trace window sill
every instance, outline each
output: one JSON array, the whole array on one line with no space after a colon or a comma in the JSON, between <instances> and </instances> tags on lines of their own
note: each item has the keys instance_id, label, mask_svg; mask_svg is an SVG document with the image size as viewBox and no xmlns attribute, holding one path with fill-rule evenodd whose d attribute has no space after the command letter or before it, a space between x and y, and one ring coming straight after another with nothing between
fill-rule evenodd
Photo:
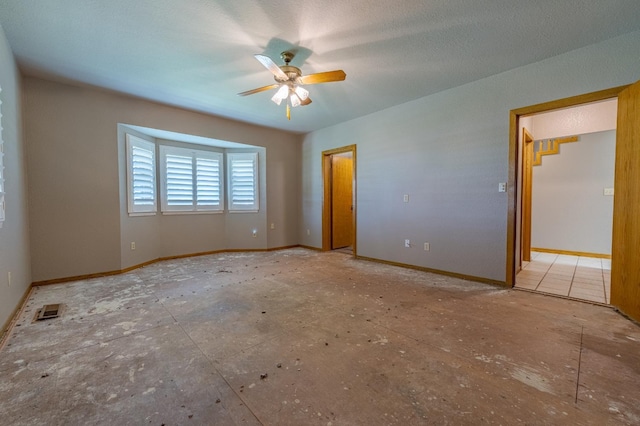
<instances>
[{"instance_id":1,"label":"window sill","mask_svg":"<svg viewBox=\"0 0 640 426\"><path fill-rule=\"evenodd\" d=\"M165 211L167 212L162 212L162 215L170 216L175 215L211 215L222 214L225 212L223 211Z\"/></svg>"},{"instance_id":2,"label":"window sill","mask_svg":"<svg viewBox=\"0 0 640 426\"><path fill-rule=\"evenodd\" d=\"M154 216L158 213L156 212L130 212L128 213L129 217L152 216Z\"/></svg>"}]
</instances>

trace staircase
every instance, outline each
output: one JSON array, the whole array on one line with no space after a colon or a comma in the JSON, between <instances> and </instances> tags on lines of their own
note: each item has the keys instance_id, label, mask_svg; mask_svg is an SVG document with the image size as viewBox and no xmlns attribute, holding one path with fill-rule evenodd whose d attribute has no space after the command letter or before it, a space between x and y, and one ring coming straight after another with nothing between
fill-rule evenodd
<instances>
[{"instance_id":1,"label":"staircase","mask_svg":"<svg viewBox=\"0 0 640 426\"><path fill-rule=\"evenodd\" d=\"M542 157L546 155L550 155L559 154L560 144L565 143L576 142L579 140L578 136L569 136L571 137L555 138L556 139L535 140L533 148L534 152L533 166L538 166L542 164Z\"/></svg>"}]
</instances>

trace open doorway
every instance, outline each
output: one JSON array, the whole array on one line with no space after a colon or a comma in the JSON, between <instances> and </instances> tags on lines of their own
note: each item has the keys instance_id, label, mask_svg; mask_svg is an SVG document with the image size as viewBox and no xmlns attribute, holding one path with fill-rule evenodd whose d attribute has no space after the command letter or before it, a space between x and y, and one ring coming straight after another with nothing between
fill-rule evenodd
<instances>
[{"instance_id":1,"label":"open doorway","mask_svg":"<svg viewBox=\"0 0 640 426\"><path fill-rule=\"evenodd\" d=\"M640 244L640 223L637 219L640 215L640 146L637 142L640 119L637 112L640 108L640 82L629 85L517 109L510 111L509 194L507 229L506 275L505 280L507 285L512 286L516 283L516 274L521 266L520 225L521 185L522 179L519 159L522 155L518 140L521 119L528 115L615 98L618 100L616 140L613 222L611 261L611 304L633 319L640 320L640 264L637 260L637 248Z\"/></svg>"},{"instance_id":2,"label":"open doorway","mask_svg":"<svg viewBox=\"0 0 640 426\"><path fill-rule=\"evenodd\" d=\"M520 139L522 188L521 194L520 261L515 286L517 288L608 304L610 299L610 266L612 239L614 168L615 164L615 135L617 112L617 98L520 117Z\"/></svg>"},{"instance_id":3,"label":"open doorway","mask_svg":"<svg viewBox=\"0 0 640 426\"><path fill-rule=\"evenodd\" d=\"M521 261L529 261L528 255L532 245L540 251L556 250L564 253L610 257L611 249L614 169L615 165L615 136L617 113L617 97L607 100L523 116L520 118L521 136L519 147L522 153L520 158L522 180L521 203Z\"/></svg>"},{"instance_id":4,"label":"open doorway","mask_svg":"<svg viewBox=\"0 0 640 426\"><path fill-rule=\"evenodd\" d=\"M322 152L324 190L323 209L323 250L336 250L355 255L356 251L356 217L355 212L356 206L355 201L356 179L355 175L356 153L355 145L348 146Z\"/></svg>"}]
</instances>

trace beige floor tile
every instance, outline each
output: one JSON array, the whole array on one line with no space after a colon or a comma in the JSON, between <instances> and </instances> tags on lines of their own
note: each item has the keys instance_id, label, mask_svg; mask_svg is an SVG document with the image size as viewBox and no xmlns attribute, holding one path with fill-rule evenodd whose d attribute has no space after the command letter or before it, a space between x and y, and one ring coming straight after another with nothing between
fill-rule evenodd
<instances>
[{"instance_id":1,"label":"beige floor tile","mask_svg":"<svg viewBox=\"0 0 640 426\"><path fill-rule=\"evenodd\" d=\"M582 276L602 276L602 269L586 269L576 268L575 273L575 275Z\"/></svg>"},{"instance_id":2,"label":"beige floor tile","mask_svg":"<svg viewBox=\"0 0 640 426\"><path fill-rule=\"evenodd\" d=\"M565 289L569 289L571 285L570 282L559 282L544 280L540 283L540 287L551 288Z\"/></svg>"},{"instance_id":3,"label":"beige floor tile","mask_svg":"<svg viewBox=\"0 0 640 426\"><path fill-rule=\"evenodd\" d=\"M605 303L605 299L604 294L599 295L595 295L586 293L577 293L575 294L570 294L570 297L574 297L578 299L587 300L601 303Z\"/></svg>"},{"instance_id":4,"label":"beige floor tile","mask_svg":"<svg viewBox=\"0 0 640 426\"><path fill-rule=\"evenodd\" d=\"M524 269L526 270L521 270L517 275L517 276L538 277L542 278L545 274L546 273L542 271L532 270Z\"/></svg>"},{"instance_id":5,"label":"beige floor tile","mask_svg":"<svg viewBox=\"0 0 640 426\"><path fill-rule=\"evenodd\" d=\"M540 286L535 290L544 293L555 294L557 295L568 296L568 287L567 289L563 289L555 287L546 287Z\"/></svg>"},{"instance_id":6,"label":"beige floor tile","mask_svg":"<svg viewBox=\"0 0 640 426\"><path fill-rule=\"evenodd\" d=\"M579 276L583 276L587 277L592 276L596 276L600 277L604 274L602 269L594 269L576 268L575 275Z\"/></svg>"},{"instance_id":7,"label":"beige floor tile","mask_svg":"<svg viewBox=\"0 0 640 426\"><path fill-rule=\"evenodd\" d=\"M555 261L554 264L558 265L562 264L563 265L571 265L576 266L574 265L578 264L579 259L577 256L563 255L558 255L558 256Z\"/></svg>"},{"instance_id":8,"label":"beige floor tile","mask_svg":"<svg viewBox=\"0 0 640 426\"><path fill-rule=\"evenodd\" d=\"M541 282L542 283L548 285L567 285L567 286L571 284L571 279L569 278L560 278L545 276Z\"/></svg>"},{"instance_id":9,"label":"beige floor tile","mask_svg":"<svg viewBox=\"0 0 640 426\"><path fill-rule=\"evenodd\" d=\"M578 284L578 285L587 287L588 286L601 286L605 283L602 279L598 280L594 280L581 278L574 278L573 281L574 284Z\"/></svg>"},{"instance_id":10,"label":"beige floor tile","mask_svg":"<svg viewBox=\"0 0 640 426\"><path fill-rule=\"evenodd\" d=\"M586 281L574 280L572 283L573 286L581 288L596 288L600 289L604 287L604 282L602 281Z\"/></svg>"},{"instance_id":11,"label":"beige floor tile","mask_svg":"<svg viewBox=\"0 0 640 426\"><path fill-rule=\"evenodd\" d=\"M542 278L542 277L526 277L517 276L516 278L516 282L530 283L534 283L537 284L541 282Z\"/></svg>"},{"instance_id":12,"label":"beige floor tile","mask_svg":"<svg viewBox=\"0 0 640 426\"><path fill-rule=\"evenodd\" d=\"M600 289L593 288L589 289L572 286L571 289L570 293L581 294L585 294L600 295L604 296L604 288L600 288Z\"/></svg>"},{"instance_id":13,"label":"beige floor tile","mask_svg":"<svg viewBox=\"0 0 640 426\"><path fill-rule=\"evenodd\" d=\"M550 269L561 270L572 271L572 273L576 269L575 265L558 264L554 263L554 264L550 266Z\"/></svg>"},{"instance_id":14,"label":"beige floor tile","mask_svg":"<svg viewBox=\"0 0 640 426\"><path fill-rule=\"evenodd\" d=\"M516 283L516 287L519 288L524 288L534 290L537 288L538 284L537 282L529 282L517 281Z\"/></svg>"},{"instance_id":15,"label":"beige floor tile","mask_svg":"<svg viewBox=\"0 0 640 426\"><path fill-rule=\"evenodd\" d=\"M540 282L539 280L535 280L523 279L517 278L516 281L516 286L525 286L529 288L531 287L535 288Z\"/></svg>"},{"instance_id":16,"label":"beige floor tile","mask_svg":"<svg viewBox=\"0 0 640 426\"><path fill-rule=\"evenodd\" d=\"M594 287L583 287L572 285L571 287L571 291L598 294L604 294L606 290L605 290L604 286Z\"/></svg>"},{"instance_id":17,"label":"beige floor tile","mask_svg":"<svg viewBox=\"0 0 640 426\"><path fill-rule=\"evenodd\" d=\"M548 268L552 265L546 265L530 263L527 267L522 270L525 271L537 271L546 272L550 269Z\"/></svg>"},{"instance_id":18,"label":"beige floor tile","mask_svg":"<svg viewBox=\"0 0 640 426\"><path fill-rule=\"evenodd\" d=\"M573 277L573 273L566 273L554 271L550 271L545 274L545 278L549 278L559 280L566 280L571 281Z\"/></svg>"},{"instance_id":19,"label":"beige floor tile","mask_svg":"<svg viewBox=\"0 0 640 426\"><path fill-rule=\"evenodd\" d=\"M569 288L571 284L571 280L559 280L551 278L546 278L541 281L540 285L547 287L558 287L562 288L564 287Z\"/></svg>"},{"instance_id":20,"label":"beige floor tile","mask_svg":"<svg viewBox=\"0 0 640 426\"><path fill-rule=\"evenodd\" d=\"M586 267L590 267L600 269L602 268L602 262L600 259L596 258L589 258L581 257L578 262L578 266Z\"/></svg>"}]
</instances>

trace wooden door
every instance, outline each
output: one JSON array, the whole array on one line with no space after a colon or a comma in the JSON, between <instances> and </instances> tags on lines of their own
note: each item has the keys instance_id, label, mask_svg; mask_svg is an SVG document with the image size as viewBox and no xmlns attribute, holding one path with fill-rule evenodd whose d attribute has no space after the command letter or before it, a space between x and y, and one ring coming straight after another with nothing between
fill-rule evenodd
<instances>
[{"instance_id":1,"label":"wooden door","mask_svg":"<svg viewBox=\"0 0 640 426\"><path fill-rule=\"evenodd\" d=\"M532 187L533 175L532 177L534 148L533 143L534 139L526 129L523 129L523 180L521 226L521 261L531 261L531 218L532 196Z\"/></svg>"},{"instance_id":2,"label":"wooden door","mask_svg":"<svg viewBox=\"0 0 640 426\"><path fill-rule=\"evenodd\" d=\"M618 94L618 115L616 141L616 158L614 188L613 236L611 278L611 304L617 307L624 313L635 320L640 322L640 82L636 82Z\"/></svg>"},{"instance_id":3,"label":"wooden door","mask_svg":"<svg viewBox=\"0 0 640 426\"><path fill-rule=\"evenodd\" d=\"M333 154L331 160L331 185L332 189L331 193L332 219L332 249L336 249L351 246L353 239L353 161L350 154Z\"/></svg>"}]
</instances>

